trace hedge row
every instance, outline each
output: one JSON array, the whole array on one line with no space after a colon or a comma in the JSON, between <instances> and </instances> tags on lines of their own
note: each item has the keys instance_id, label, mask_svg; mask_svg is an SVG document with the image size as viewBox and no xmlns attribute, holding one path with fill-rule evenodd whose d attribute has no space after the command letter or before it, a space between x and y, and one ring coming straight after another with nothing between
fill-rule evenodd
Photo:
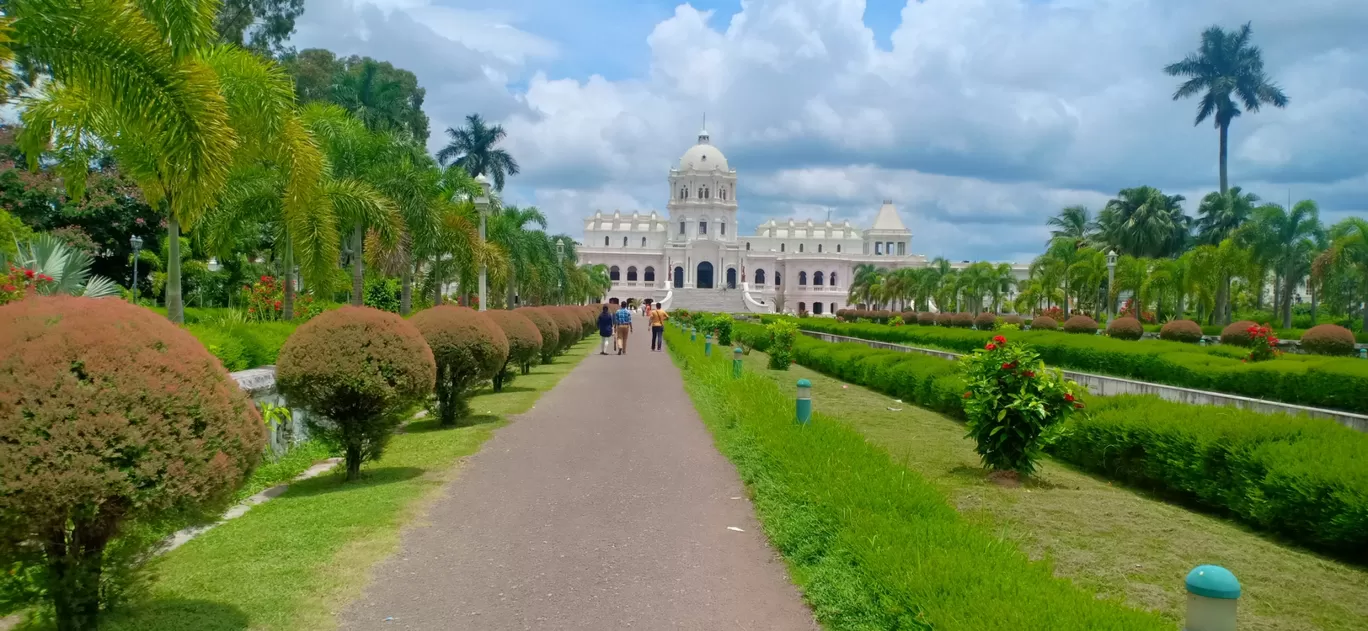
<instances>
[{"instance_id":1,"label":"hedge row","mask_svg":"<svg viewBox=\"0 0 1368 631\"><path fill-rule=\"evenodd\" d=\"M1128 341L1100 336L1079 335L1047 331L1012 332L1012 338L1035 346L1047 363L1058 367L1295 404L1368 414L1368 361L1330 356L1286 354L1274 361L1244 364L1245 349L1227 346L1195 347L1189 344L1159 340ZM800 325L805 329L858 338L912 345L929 346L964 353L982 347L994 332L932 327L892 327L868 324L841 323L830 320L806 319Z\"/></svg>"},{"instance_id":2,"label":"hedge row","mask_svg":"<svg viewBox=\"0 0 1368 631\"><path fill-rule=\"evenodd\" d=\"M298 325L290 322L251 322L224 326L211 324L189 324L186 328L195 337L215 356L221 361L226 369L231 372L275 364L279 350Z\"/></svg>"},{"instance_id":3,"label":"hedge row","mask_svg":"<svg viewBox=\"0 0 1368 631\"><path fill-rule=\"evenodd\" d=\"M1050 629L1056 631L1121 631L1172 630L1174 625L1155 614L1129 608L1114 600L1104 599L1053 576L1049 562L1032 562L1018 547L995 532L964 520L932 483L896 463L849 426L817 415L812 424L798 429L792 422L793 398L768 378L751 372L733 380L727 353L703 357L701 340L690 344L686 333L670 327L666 333L670 351L683 366L686 388L720 448L734 463L753 494L757 511L773 546L795 567L794 574L823 629L941 629L947 631L989 629ZM736 325L758 344L765 335L755 333L755 325ZM821 342L799 340L804 349Z\"/></svg>"},{"instance_id":4,"label":"hedge row","mask_svg":"<svg viewBox=\"0 0 1368 631\"><path fill-rule=\"evenodd\" d=\"M1146 397L1088 397L1089 413L1073 416L1065 430L1066 438L1049 449L1056 457L1122 481L1164 491L1238 518L1256 527L1358 560L1368 558L1368 436L1326 420L1256 413L1235 408L1187 405ZM858 343L828 343L800 336L793 355L800 364L842 380L864 386L956 418L963 418L962 397L965 387L957 363L926 355L871 348ZM735 335L762 352L769 343L763 326L738 322ZM1008 334L1013 341L1025 335Z\"/></svg>"}]
</instances>

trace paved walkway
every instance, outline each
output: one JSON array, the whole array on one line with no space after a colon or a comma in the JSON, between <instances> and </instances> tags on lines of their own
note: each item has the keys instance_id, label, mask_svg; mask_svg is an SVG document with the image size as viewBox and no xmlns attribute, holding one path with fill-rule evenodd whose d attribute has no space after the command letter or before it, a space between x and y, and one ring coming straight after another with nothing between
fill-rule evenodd
<instances>
[{"instance_id":1,"label":"paved walkway","mask_svg":"<svg viewBox=\"0 0 1368 631\"><path fill-rule=\"evenodd\" d=\"M343 629L396 629L501 631L530 629L615 631L620 629L761 630L801 631L818 629L778 556L768 546L733 466L718 453L685 392L678 372L665 353L652 353L640 326L626 356L588 356L528 413L498 432L469 463L420 525L405 531L400 553L376 566L373 583L342 615Z\"/></svg>"}]
</instances>

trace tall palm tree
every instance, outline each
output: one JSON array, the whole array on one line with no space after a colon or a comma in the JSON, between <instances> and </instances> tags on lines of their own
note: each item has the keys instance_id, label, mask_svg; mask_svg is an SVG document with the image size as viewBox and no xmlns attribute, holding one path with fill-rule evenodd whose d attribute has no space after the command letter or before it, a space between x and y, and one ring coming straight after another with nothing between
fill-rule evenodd
<instances>
[{"instance_id":1,"label":"tall palm tree","mask_svg":"<svg viewBox=\"0 0 1368 631\"><path fill-rule=\"evenodd\" d=\"M1073 288L1080 303L1091 305L1094 313L1102 313L1105 302L1101 294L1103 284L1107 279L1108 269L1106 263L1106 256L1104 252L1090 247L1086 247L1077 251L1075 260L1069 267L1067 271L1069 281Z\"/></svg>"},{"instance_id":2,"label":"tall palm tree","mask_svg":"<svg viewBox=\"0 0 1368 631\"><path fill-rule=\"evenodd\" d=\"M1243 193L1241 187L1235 186L1224 193L1213 192L1206 195L1199 204L1196 225L1198 242L1215 245L1230 236L1248 220L1259 200L1258 196L1252 193Z\"/></svg>"},{"instance_id":3,"label":"tall palm tree","mask_svg":"<svg viewBox=\"0 0 1368 631\"><path fill-rule=\"evenodd\" d=\"M1248 112L1256 112L1266 103L1282 109L1288 104L1288 96L1266 75L1260 49L1250 43L1252 28L1247 22L1238 31L1228 32L1217 26L1211 26L1202 33L1199 50L1163 69L1168 75L1187 78L1173 94L1173 99L1178 100L1201 94L1194 126L1212 117L1219 132L1219 193L1227 193L1227 164L1228 130L1233 119L1241 114L1241 104Z\"/></svg>"},{"instance_id":4,"label":"tall palm tree","mask_svg":"<svg viewBox=\"0 0 1368 631\"><path fill-rule=\"evenodd\" d=\"M495 190L504 190L506 176L518 175L520 169L518 163L506 150L494 146L507 135L501 125L488 125L479 114L471 114L466 117L466 126L459 128L447 128L448 143L437 154L437 159L442 166L452 163L466 170L472 177L482 174L493 179Z\"/></svg>"},{"instance_id":5,"label":"tall palm tree","mask_svg":"<svg viewBox=\"0 0 1368 631\"><path fill-rule=\"evenodd\" d=\"M1141 186L1121 190L1116 198L1109 201L1099 217L1099 226L1103 229L1102 239L1119 253L1142 257L1174 256L1186 249L1191 220L1183 211L1181 203L1185 198L1180 195L1166 195L1154 187Z\"/></svg>"},{"instance_id":6,"label":"tall palm tree","mask_svg":"<svg viewBox=\"0 0 1368 631\"><path fill-rule=\"evenodd\" d=\"M1333 225L1329 232L1331 243L1328 251L1330 259L1336 265L1355 268L1358 272L1359 294L1363 325L1361 331L1368 332L1368 221L1360 217L1349 217Z\"/></svg>"},{"instance_id":7,"label":"tall palm tree","mask_svg":"<svg viewBox=\"0 0 1368 631\"><path fill-rule=\"evenodd\" d=\"M1282 326L1288 329L1291 325L1292 294L1310 269L1310 263L1314 252L1324 249L1325 232L1319 220L1319 208L1313 200L1303 200L1296 203L1290 211L1277 204L1269 204L1256 209L1254 218L1255 230L1268 237L1261 242L1262 249L1281 276L1280 298L1275 307L1281 314Z\"/></svg>"},{"instance_id":8,"label":"tall palm tree","mask_svg":"<svg viewBox=\"0 0 1368 631\"><path fill-rule=\"evenodd\" d=\"M1051 231L1051 241L1061 238L1070 239L1079 247L1093 236L1096 226L1088 209L1080 205L1064 207L1058 214L1049 218L1047 224L1054 227Z\"/></svg>"},{"instance_id":9,"label":"tall palm tree","mask_svg":"<svg viewBox=\"0 0 1368 631\"><path fill-rule=\"evenodd\" d=\"M1239 245L1235 239L1227 239L1216 245L1200 245L1192 251L1188 263L1188 286L1198 288L1195 292L1199 305L1211 305L1209 314L1211 323L1225 325L1232 321L1231 286L1233 278L1248 271L1251 251Z\"/></svg>"},{"instance_id":10,"label":"tall palm tree","mask_svg":"<svg viewBox=\"0 0 1368 631\"><path fill-rule=\"evenodd\" d=\"M870 263L857 264L852 273L852 278L848 286L848 301L857 304L864 304L872 308L875 297L872 289L881 283L882 278L886 271Z\"/></svg>"},{"instance_id":11,"label":"tall palm tree","mask_svg":"<svg viewBox=\"0 0 1368 631\"><path fill-rule=\"evenodd\" d=\"M547 226L547 217L535 207L519 208L515 206L505 206L492 217L487 228L489 240L502 245L508 254L513 272L506 282L507 308L513 308L519 288L531 289L541 277L541 271L555 264L554 246L544 231Z\"/></svg>"}]
</instances>

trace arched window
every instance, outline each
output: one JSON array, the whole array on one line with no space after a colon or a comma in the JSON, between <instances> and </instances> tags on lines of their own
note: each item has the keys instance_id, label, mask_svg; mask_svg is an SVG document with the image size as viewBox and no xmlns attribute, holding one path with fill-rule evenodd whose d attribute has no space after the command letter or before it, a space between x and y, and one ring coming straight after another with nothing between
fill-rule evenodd
<instances>
[{"instance_id":1,"label":"arched window","mask_svg":"<svg viewBox=\"0 0 1368 631\"><path fill-rule=\"evenodd\" d=\"M786 247L786 244L782 243L781 244L781 252L784 252Z\"/></svg>"},{"instance_id":2,"label":"arched window","mask_svg":"<svg viewBox=\"0 0 1368 631\"><path fill-rule=\"evenodd\" d=\"M720 234L720 235L725 236L726 234L726 226L725 222L721 222L719 226Z\"/></svg>"},{"instance_id":3,"label":"arched window","mask_svg":"<svg viewBox=\"0 0 1368 631\"><path fill-rule=\"evenodd\" d=\"M824 276L822 272L819 271L814 273L813 278L813 285L818 287L823 286Z\"/></svg>"},{"instance_id":4,"label":"arched window","mask_svg":"<svg viewBox=\"0 0 1368 631\"><path fill-rule=\"evenodd\" d=\"M699 221L699 235L703 235L707 234L707 221Z\"/></svg>"},{"instance_id":5,"label":"arched window","mask_svg":"<svg viewBox=\"0 0 1368 631\"><path fill-rule=\"evenodd\" d=\"M765 271L762 269L757 269L755 272L755 283L761 286L765 284Z\"/></svg>"},{"instance_id":6,"label":"arched window","mask_svg":"<svg viewBox=\"0 0 1368 631\"><path fill-rule=\"evenodd\" d=\"M823 312L823 307L824 307L823 303L817 302L813 304L813 315L821 315Z\"/></svg>"},{"instance_id":7,"label":"arched window","mask_svg":"<svg viewBox=\"0 0 1368 631\"><path fill-rule=\"evenodd\" d=\"M645 248L647 245L647 239L644 235L641 239L641 247Z\"/></svg>"},{"instance_id":8,"label":"arched window","mask_svg":"<svg viewBox=\"0 0 1368 631\"><path fill-rule=\"evenodd\" d=\"M801 313L806 313L806 303L802 302L798 302L798 312Z\"/></svg>"},{"instance_id":9,"label":"arched window","mask_svg":"<svg viewBox=\"0 0 1368 631\"><path fill-rule=\"evenodd\" d=\"M807 275L805 271L800 271L798 278L798 286L806 286L807 282Z\"/></svg>"},{"instance_id":10,"label":"arched window","mask_svg":"<svg viewBox=\"0 0 1368 631\"><path fill-rule=\"evenodd\" d=\"M822 253L823 251L823 246L822 244L818 244L818 253Z\"/></svg>"},{"instance_id":11,"label":"arched window","mask_svg":"<svg viewBox=\"0 0 1368 631\"><path fill-rule=\"evenodd\" d=\"M620 281L620 271L618 266L612 266L609 271L610 279L611 281L616 282Z\"/></svg>"},{"instance_id":12,"label":"arched window","mask_svg":"<svg viewBox=\"0 0 1368 631\"><path fill-rule=\"evenodd\" d=\"M627 248L628 244L628 237L624 235L622 246Z\"/></svg>"},{"instance_id":13,"label":"arched window","mask_svg":"<svg viewBox=\"0 0 1368 631\"><path fill-rule=\"evenodd\" d=\"M805 244L800 243L799 246L799 253L803 253L805 249Z\"/></svg>"},{"instance_id":14,"label":"arched window","mask_svg":"<svg viewBox=\"0 0 1368 631\"><path fill-rule=\"evenodd\" d=\"M774 286L781 286L781 276L780 272L776 271L774 275Z\"/></svg>"},{"instance_id":15,"label":"arched window","mask_svg":"<svg viewBox=\"0 0 1368 631\"><path fill-rule=\"evenodd\" d=\"M647 266L644 270L644 282L655 282L655 269L651 266Z\"/></svg>"},{"instance_id":16,"label":"arched window","mask_svg":"<svg viewBox=\"0 0 1368 631\"><path fill-rule=\"evenodd\" d=\"M688 198L688 191L687 187L681 187L679 194L679 199L683 200Z\"/></svg>"},{"instance_id":17,"label":"arched window","mask_svg":"<svg viewBox=\"0 0 1368 631\"><path fill-rule=\"evenodd\" d=\"M699 187L698 198L701 199L708 199L708 189L705 187Z\"/></svg>"},{"instance_id":18,"label":"arched window","mask_svg":"<svg viewBox=\"0 0 1368 631\"><path fill-rule=\"evenodd\" d=\"M610 237L605 235L604 240L604 244L607 248L610 244Z\"/></svg>"},{"instance_id":19,"label":"arched window","mask_svg":"<svg viewBox=\"0 0 1368 631\"><path fill-rule=\"evenodd\" d=\"M837 278L837 272L833 271L828 275L829 286L834 287L838 287Z\"/></svg>"},{"instance_id":20,"label":"arched window","mask_svg":"<svg viewBox=\"0 0 1368 631\"><path fill-rule=\"evenodd\" d=\"M630 282L638 280L638 275L636 266L630 266L627 270L627 280Z\"/></svg>"},{"instance_id":21,"label":"arched window","mask_svg":"<svg viewBox=\"0 0 1368 631\"><path fill-rule=\"evenodd\" d=\"M679 221L679 234L683 236L686 232L686 221Z\"/></svg>"},{"instance_id":22,"label":"arched window","mask_svg":"<svg viewBox=\"0 0 1368 631\"><path fill-rule=\"evenodd\" d=\"M841 253L842 249L840 244L837 244L836 249L837 247L836 251L837 253Z\"/></svg>"},{"instance_id":23,"label":"arched window","mask_svg":"<svg viewBox=\"0 0 1368 631\"><path fill-rule=\"evenodd\" d=\"M747 251L750 251L751 247L751 246L750 242L746 242L746 244L745 246Z\"/></svg>"}]
</instances>

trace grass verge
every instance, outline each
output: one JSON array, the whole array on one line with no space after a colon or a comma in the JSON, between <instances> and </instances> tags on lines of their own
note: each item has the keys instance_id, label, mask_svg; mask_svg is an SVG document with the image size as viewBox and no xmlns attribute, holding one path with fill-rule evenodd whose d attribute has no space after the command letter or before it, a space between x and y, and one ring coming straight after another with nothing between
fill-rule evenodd
<instances>
[{"instance_id":1,"label":"grass verge","mask_svg":"<svg viewBox=\"0 0 1368 631\"><path fill-rule=\"evenodd\" d=\"M666 329L672 355L683 367L686 388L722 452L734 462L755 499L758 514L770 540L789 562L792 574L825 627L840 630L938 629L943 631L992 629L1111 630L1173 630L1173 624L1161 617L1100 598L1053 576L1049 562L1031 563L1014 542L960 517L937 487L918 474L893 462L886 452L869 443L858 431L819 414L811 425L799 428L792 423L793 398L766 376L750 371L740 379L732 379L727 354L703 358L701 341L691 345L684 334L672 327Z\"/></svg>"},{"instance_id":2,"label":"grass verge","mask_svg":"<svg viewBox=\"0 0 1368 631\"><path fill-rule=\"evenodd\" d=\"M456 461L473 453L509 415L529 410L541 393L551 388L587 354L593 344L581 343L553 364L540 366L501 393L485 392L471 400L475 414L469 424L453 429L439 429L434 419L415 422L394 437L381 461L366 465L364 480L344 485L338 475L326 475L292 485L285 494L209 532L152 563L153 580L146 596L109 618L104 628L116 631L180 631L309 630L334 627L333 612L360 593L372 564L397 549L401 527L422 511L428 499L457 474Z\"/></svg>"},{"instance_id":3,"label":"grass verge","mask_svg":"<svg viewBox=\"0 0 1368 631\"><path fill-rule=\"evenodd\" d=\"M766 370L766 356L757 351L744 358L746 371L774 382L791 402L798 378L812 381L814 406L823 416L855 430L894 459L934 484L968 520L999 534L1037 560L1049 560L1055 574L1106 598L1118 598L1133 606L1156 611L1174 624L1180 623L1185 605L1184 575L1195 565L1212 562L1232 569L1246 590L1240 605L1241 631L1348 631L1368 628L1368 570L1278 543L1229 520L1184 509L1147 494L1119 486L1049 458L1043 460L1035 480L1022 488L1006 488L988 483L963 424L951 418L839 380L797 364L786 372Z\"/></svg>"}]
</instances>

